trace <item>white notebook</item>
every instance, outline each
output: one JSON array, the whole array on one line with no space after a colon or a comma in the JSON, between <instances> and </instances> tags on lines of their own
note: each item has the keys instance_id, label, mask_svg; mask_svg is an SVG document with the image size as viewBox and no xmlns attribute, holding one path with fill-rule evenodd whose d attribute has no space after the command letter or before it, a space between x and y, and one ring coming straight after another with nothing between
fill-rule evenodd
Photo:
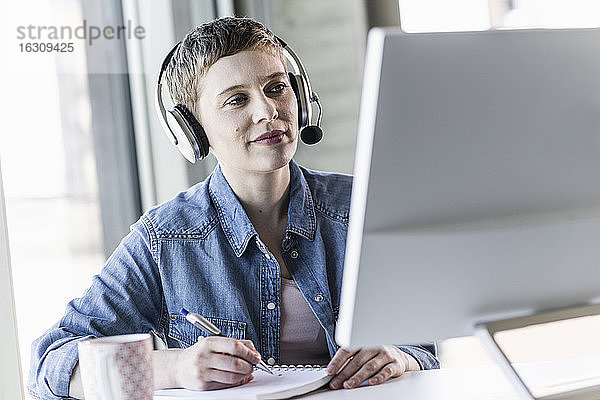
<instances>
[{"instance_id":1,"label":"white notebook","mask_svg":"<svg viewBox=\"0 0 600 400\"><path fill-rule=\"evenodd\" d=\"M154 392L154 400L189 399L207 400L242 399L270 400L285 399L310 392L323 386L329 382L331 378L323 367L315 366L283 366L270 367L275 374L271 375L261 370L254 370L254 379L247 384L238 387L209 391L196 391L184 389L175 389L159 390Z\"/></svg>"}]
</instances>

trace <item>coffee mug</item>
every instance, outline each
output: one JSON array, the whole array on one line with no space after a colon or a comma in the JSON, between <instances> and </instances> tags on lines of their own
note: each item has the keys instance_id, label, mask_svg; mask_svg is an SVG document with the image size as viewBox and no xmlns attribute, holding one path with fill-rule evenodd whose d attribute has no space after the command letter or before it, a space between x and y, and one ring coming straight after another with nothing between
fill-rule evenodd
<instances>
[{"instance_id":1,"label":"coffee mug","mask_svg":"<svg viewBox=\"0 0 600 400\"><path fill-rule=\"evenodd\" d=\"M85 400L153 400L153 373L152 360L153 342L150 334L128 334L126 335L112 336L90 339L78 343L79 361L84 392Z\"/></svg>"}]
</instances>

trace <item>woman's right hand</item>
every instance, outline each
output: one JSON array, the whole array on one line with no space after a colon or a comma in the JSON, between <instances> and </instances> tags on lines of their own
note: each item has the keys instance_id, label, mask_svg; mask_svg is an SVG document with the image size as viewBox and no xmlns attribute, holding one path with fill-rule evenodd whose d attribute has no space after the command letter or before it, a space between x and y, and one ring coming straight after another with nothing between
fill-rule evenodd
<instances>
[{"instance_id":1,"label":"woman's right hand","mask_svg":"<svg viewBox=\"0 0 600 400\"><path fill-rule=\"evenodd\" d=\"M242 385L252 380L253 367L260 361L260 355L250 340L240 340L224 337L212 336L204 338L200 336L197 343L185 349L154 350L153 355L154 385L156 390L170 388L184 388L196 390L210 390L219 389Z\"/></svg>"},{"instance_id":2,"label":"woman's right hand","mask_svg":"<svg viewBox=\"0 0 600 400\"><path fill-rule=\"evenodd\" d=\"M212 336L207 338L200 337L197 343L190 347L177 352L172 370L175 374L173 377L177 386L195 390L210 390L219 389L242 385L249 382L253 379L253 368L260 360L260 355L250 340L241 340L225 337Z\"/></svg>"}]
</instances>

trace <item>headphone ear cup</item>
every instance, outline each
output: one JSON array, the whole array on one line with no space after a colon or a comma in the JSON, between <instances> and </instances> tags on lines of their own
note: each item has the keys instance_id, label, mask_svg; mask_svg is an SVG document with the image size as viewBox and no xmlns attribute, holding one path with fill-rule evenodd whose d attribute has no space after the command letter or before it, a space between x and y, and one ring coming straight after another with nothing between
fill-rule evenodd
<instances>
[{"instance_id":1,"label":"headphone ear cup","mask_svg":"<svg viewBox=\"0 0 600 400\"><path fill-rule=\"evenodd\" d=\"M311 110L308 101L307 90L307 86L304 81L304 78L300 75L296 75L290 72L288 72L289 77L291 86L293 90L297 100L298 110L298 129L300 130L305 127L309 125L310 121L311 114Z\"/></svg>"},{"instance_id":2,"label":"headphone ear cup","mask_svg":"<svg viewBox=\"0 0 600 400\"><path fill-rule=\"evenodd\" d=\"M208 139L204 130L201 125L192 113L183 104L178 104L170 112L175 118L184 135L186 140L180 140L179 137L177 146L186 159L193 163L197 160L202 159L208 155L209 151L209 146Z\"/></svg>"}]
</instances>

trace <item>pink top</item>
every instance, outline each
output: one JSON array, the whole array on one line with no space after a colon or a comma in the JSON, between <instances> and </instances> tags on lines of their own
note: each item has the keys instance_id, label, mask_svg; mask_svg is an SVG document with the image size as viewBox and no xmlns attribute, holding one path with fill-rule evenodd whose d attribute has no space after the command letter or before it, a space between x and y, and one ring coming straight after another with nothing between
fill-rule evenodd
<instances>
[{"instance_id":1,"label":"pink top","mask_svg":"<svg viewBox=\"0 0 600 400\"><path fill-rule=\"evenodd\" d=\"M294 281L281 277L281 312L280 357L280 364L313 364L326 365L330 359L325 332Z\"/></svg>"}]
</instances>

